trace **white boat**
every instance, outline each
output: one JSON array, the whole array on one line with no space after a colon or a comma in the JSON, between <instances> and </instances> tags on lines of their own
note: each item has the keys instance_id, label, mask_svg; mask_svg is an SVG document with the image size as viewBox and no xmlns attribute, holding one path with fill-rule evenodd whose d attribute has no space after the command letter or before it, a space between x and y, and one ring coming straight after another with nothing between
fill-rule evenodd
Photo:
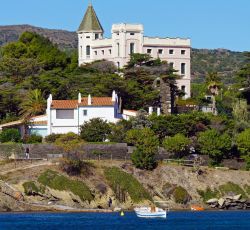
<instances>
[{"instance_id":1,"label":"white boat","mask_svg":"<svg viewBox=\"0 0 250 230\"><path fill-rule=\"evenodd\" d=\"M157 207L137 207L139 208L134 208L134 210L137 216L141 218L166 218L167 216L167 211Z\"/></svg>"}]
</instances>

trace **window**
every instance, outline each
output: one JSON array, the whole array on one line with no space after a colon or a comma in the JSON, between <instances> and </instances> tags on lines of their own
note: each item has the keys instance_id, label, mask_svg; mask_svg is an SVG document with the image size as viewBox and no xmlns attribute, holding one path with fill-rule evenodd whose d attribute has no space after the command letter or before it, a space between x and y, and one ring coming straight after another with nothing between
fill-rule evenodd
<instances>
[{"instance_id":1,"label":"window","mask_svg":"<svg viewBox=\"0 0 250 230\"><path fill-rule=\"evenodd\" d=\"M163 54L163 49L159 49L158 52L158 54Z\"/></svg>"},{"instance_id":2,"label":"window","mask_svg":"<svg viewBox=\"0 0 250 230\"><path fill-rule=\"evenodd\" d=\"M183 85L182 84L181 89L182 92L185 96L186 93L186 87ZM183 96L184 99L186 97L184 96Z\"/></svg>"},{"instance_id":3,"label":"window","mask_svg":"<svg viewBox=\"0 0 250 230\"><path fill-rule=\"evenodd\" d=\"M56 112L56 119L74 119L74 110L72 109L73 110L61 109L57 109Z\"/></svg>"},{"instance_id":4,"label":"window","mask_svg":"<svg viewBox=\"0 0 250 230\"><path fill-rule=\"evenodd\" d=\"M86 46L86 55L89 56L90 56L90 46Z\"/></svg>"},{"instance_id":5,"label":"window","mask_svg":"<svg viewBox=\"0 0 250 230\"><path fill-rule=\"evenodd\" d=\"M185 55L186 51L185 50L181 50L181 55Z\"/></svg>"},{"instance_id":6,"label":"window","mask_svg":"<svg viewBox=\"0 0 250 230\"><path fill-rule=\"evenodd\" d=\"M89 37L91 36L86 36L87 39L91 38Z\"/></svg>"},{"instance_id":7,"label":"window","mask_svg":"<svg viewBox=\"0 0 250 230\"><path fill-rule=\"evenodd\" d=\"M117 52L118 58L120 55L120 45L121 44L117 43L117 50L118 54Z\"/></svg>"},{"instance_id":8,"label":"window","mask_svg":"<svg viewBox=\"0 0 250 230\"><path fill-rule=\"evenodd\" d=\"M83 116L87 116L88 112L87 114L87 110L83 110Z\"/></svg>"},{"instance_id":9,"label":"window","mask_svg":"<svg viewBox=\"0 0 250 230\"><path fill-rule=\"evenodd\" d=\"M153 49L147 49L147 54L151 54L152 50Z\"/></svg>"},{"instance_id":10,"label":"window","mask_svg":"<svg viewBox=\"0 0 250 230\"><path fill-rule=\"evenodd\" d=\"M170 49L169 52L169 54L172 54L170 55L174 54L174 50L172 49Z\"/></svg>"},{"instance_id":11,"label":"window","mask_svg":"<svg viewBox=\"0 0 250 230\"><path fill-rule=\"evenodd\" d=\"M132 34L132 36L136 34L134 33L130 33L131 36Z\"/></svg>"},{"instance_id":12,"label":"window","mask_svg":"<svg viewBox=\"0 0 250 230\"><path fill-rule=\"evenodd\" d=\"M130 43L130 54L133 54L134 52L135 44L134 43Z\"/></svg>"},{"instance_id":13,"label":"window","mask_svg":"<svg viewBox=\"0 0 250 230\"><path fill-rule=\"evenodd\" d=\"M95 55L97 55L97 51L94 51Z\"/></svg>"},{"instance_id":14,"label":"window","mask_svg":"<svg viewBox=\"0 0 250 230\"><path fill-rule=\"evenodd\" d=\"M116 35L119 36L119 32L117 32Z\"/></svg>"},{"instance_id":15,"label":"window","mask_svg":"<svg viewBox=\"0 0 250 230\"><path fill-rule=\"evenodd\" d=\"M112 54L112 50L110 48L109 50L109 54Z\"/></svg>"},{"instance_id":16,"label":"window","mask_svg":"<svg viewBox=\"0 0 250 230\"><path fill-rule=\"evenodd\" d=\"M174 69L172 68L174 68L174 63L172 62L169 63L170 68Z\"/></svg>"},{"instance_id":17,"label":"window","mask_svg":"<svg viewBox=\"0 0 250 230\"><path fill-rule=\"evenodd\" d=\"M82 46L80 46L80 55L82 58Z\"/></svg>"},{"instance_id":18,"label":"window","mask_svg":"<svg viewBox=\"0 0 250 230\"><path fill-rule=\"evenodd\" d=\"M120 62L117 62L117 68L120 69Z\"/></svg>"},{"instance_id":19,"label":"window","mask_svg":"<svg viewBox=\"0 0 250 230\"><path fill-rule=\"evenodd\" d=\"M106 54L105 53L104 49L103 51L102 49L102 55Z\"/></svg>"},{"instance_id":20,"label":"window","mask_svg":"<svg viewBox=\"0 0 250 230\"><path fill-rule=\"evenodd\" d=\"M95 40L99 39L99 34L95 34Z\"/></svg>"},{"instance_id":21,"label":"window","mask_svg":"<svg viewBox=\"0 0 250 230\"><path fill-rule=\"evenodd\" d=\"M185 63L181 63L181 74L185 74L186 70L185 72L186 64Z\"/></svg>"}]
</instances>

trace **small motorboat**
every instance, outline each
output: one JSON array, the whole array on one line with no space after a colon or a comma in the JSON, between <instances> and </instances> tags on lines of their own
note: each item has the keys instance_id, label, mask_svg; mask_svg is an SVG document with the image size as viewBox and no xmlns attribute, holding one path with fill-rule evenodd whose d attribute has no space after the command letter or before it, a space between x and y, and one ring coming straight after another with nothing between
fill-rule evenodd
<instances>
[{"instance_id":1,"label":"small motorboat","mask_svg":"<svg viewBox=\"0 0 250 230\"><path fill-rule=\"evenodd\" d=\"M204 208L200 206L194 205L191 206L191 211L204 211Z\"/></svg>"},{"instance_id":2,"label":"small motorboat","mask_svg":"<svg viewBox=\"0 0 250 230\"><path fill-rule=\"evenodd\" d=\"M134 208L134 210L137 216L141 218L166 218L167 216L167 211L157 207L137 207L139 208Z\"/></svg>"}]
</instances>

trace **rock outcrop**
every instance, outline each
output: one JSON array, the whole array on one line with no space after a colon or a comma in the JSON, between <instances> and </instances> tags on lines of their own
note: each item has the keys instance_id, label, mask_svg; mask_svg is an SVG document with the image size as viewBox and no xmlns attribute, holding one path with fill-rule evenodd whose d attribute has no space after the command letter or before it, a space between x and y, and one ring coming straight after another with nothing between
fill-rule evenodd
<instances>
[{"instance_id":1,"label":"rock outcrop","mask_svg":"<svg viewBox=\"0 0 250 230\"><path fill-rule=\"evenodd\" d=\"M241 194L237 194L239 195L231 196L226 196L222 197L219 199L216 198L210 199L206 202L211 208L227 209L231 210L230 209L238 210L239 209L250 209L250 200L244 199L243 199Z\"/></svg>"}]
</instances>

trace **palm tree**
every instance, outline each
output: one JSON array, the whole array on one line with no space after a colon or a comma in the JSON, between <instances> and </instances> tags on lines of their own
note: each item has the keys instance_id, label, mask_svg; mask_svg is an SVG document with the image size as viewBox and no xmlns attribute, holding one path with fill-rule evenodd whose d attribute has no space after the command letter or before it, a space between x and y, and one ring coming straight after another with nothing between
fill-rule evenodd
<instances>
[{"instance_id":1,"label":"palm tree","mask_svg":"<svg viewBox=\"0 0 250 230\"><path fill-rule=\"evenodd\" d=\"M216 101L215 97L219 94L219 91L221 86L221 82L220 80L217 72L209 72L206 77L206 81L207 87L210 92L212 96L212 111L215 116L217 114L216 107Z\"/></svg>"},{"instance_id":2,"label":"palm tree","mask_svg":"<svg viewBox=\"0 0 250 230\"><path fill-rule=\"evenodd\" d=\"M22 114L25 126L25 134L28 134L27 129L27 125L29 124L31 117L42 114L44 112L45 108L45 101L42 95L42 94L41 90L37 89L34 90L30 91L29 91L26 97L21 105L22 111L21 109L21 114Z\"/></svg>"}]
</instances>

